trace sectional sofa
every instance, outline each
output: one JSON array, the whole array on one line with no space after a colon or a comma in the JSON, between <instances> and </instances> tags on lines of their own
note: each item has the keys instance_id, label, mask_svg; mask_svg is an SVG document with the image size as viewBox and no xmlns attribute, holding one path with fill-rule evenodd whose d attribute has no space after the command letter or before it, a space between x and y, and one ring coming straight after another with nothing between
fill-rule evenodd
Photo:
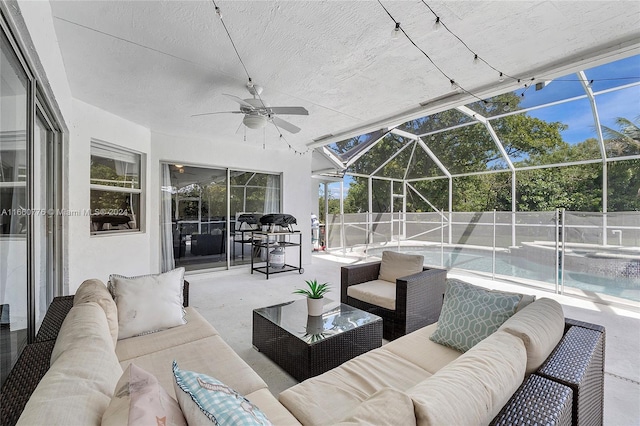
<instances>
[{"instance_id":1,"label":"sectional sofa","mask_svg":"<svg viewBox=\"0 0 640 426\"><path fill-rule=\"evenodd\" d=\"M82 285L77 295L55 298L39 331L39 341L26 349L2 389L3 424L33 425L38 424L99 425L114 396L116 385L123 372L132 363L153 374L171 397L176 397L172 361L177 361L181 368L201 372L229 385L258 407L274 425L439 424L602 424L604 352L605 330L599 326L565 319L559 304L549 299L539 299L515 313L494 333L464 353L431 341L429 337L436 331L438 324L425 327L286 390L275 398L265 383L225 342L213 326L188 305L188 282L184 288L186 324L153 333L117 340L117 314L113 300L103 283L93 280Z\"/></svg>"}]
</instances>

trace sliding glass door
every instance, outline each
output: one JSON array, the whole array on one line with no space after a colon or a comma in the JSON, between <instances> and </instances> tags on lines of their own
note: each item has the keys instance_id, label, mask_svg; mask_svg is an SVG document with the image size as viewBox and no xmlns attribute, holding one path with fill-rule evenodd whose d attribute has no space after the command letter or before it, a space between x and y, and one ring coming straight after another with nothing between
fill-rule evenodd
<instances>
[{"instance_id":1,"label":"sliding glass door","mask_svg":"<svg viewBox=\"0 0 640 426\"><path fill-rule=\"evenodd\" d=\"M163 269L168 270L174 267L183 266L189 271L221 268L250 263L253 252L251 245L251 231L259 226L252 221L244 219L250 214L255 215L280 212L280 175L216 168L189 166L180 164L163 163L161 167L162 173L161 198L162 206L161 211L162 259Z\"/></svg>"},{"instance_id":2,"label":"sliding glass door","mask_svg":"<svg viewBox=\"0 0 640 426\"><path fill-rule=\"evenodd\" d=\"M44 101L44 96L38 91L38 84L0 15L0 378L2 384L24 347L33 341L49 305L55 294L60 281L61 247L61 218L57 213L60 206L61 140Z\"/></svg>"},{"instance_id":3,"label":"sliding glass door","mask_svg":"<svg viewBox=\"0 0 640 426\"><path fill-rule=\"evenodd\" d=\"M27 188L28 164L27 145L28 123L27 117L29 80L6 37L0 32L0 208L0 328L1 372L3 381L20 352L27 342L28 310L28 269L27 216L22 214L27 205Z\"/></svg>"}]
</instances>

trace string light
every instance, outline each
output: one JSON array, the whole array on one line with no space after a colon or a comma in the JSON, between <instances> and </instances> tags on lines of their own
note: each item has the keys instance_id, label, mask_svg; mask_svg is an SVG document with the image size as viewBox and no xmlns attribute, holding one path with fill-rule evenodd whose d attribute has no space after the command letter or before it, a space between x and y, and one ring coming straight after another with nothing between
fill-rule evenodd
<instances>
[{"instance_id":1,"label":"string light","mask_svg":"<svg viewBox=\"0 0 640 426\"><path fill-rule=\"evenodd\" d=\"M399 38L400 30L400 22L397 22L396 21L395 26L391 33L391 38L395 40Z\"/></svg>"},{"instance_id":2,"label":"string light","mask_svg":"<svg viewBox=\"0 0 640 426\"><path fill-rule=\"evenodd\" d=\"M457 90L459 89L482 102L483 99L471 92L462 87L459 83L457 83L441 68L437 65L434 61L423 49L418 46L415 42L407 33L401 26L399 29L411 43L414 47L420 51L430 62L451 84L453 90ZM377 0L380 5L394 23L398 22L389 11L382 3L381 0ZM439 16L435 23L441 23Z\"/></svg>"},{"instance_id":3,"label":"string light","mask_svg":"<svg viewBox=\"0 0 640 426\"><path fill-rule=\"evenodd\" d=\"M441 21L439 16L436 15L436 18L433 27L433 31L436 32L440 29L441 25Z\"/></svg>"},{"instance_id":4,"label":"string light","mask_svg":"<svg viewBox=\"0 0 640 426\"><path fill-rule=\"evenodd\" d=\"M497 72L498 72L504 76L511 78L513 80L517 79L499 70L483 59L475 52L457 35L444 23L436 12L427 4L425 0L421 0L422 2L430 11L436 18L435 28L440 26L444 27L446 31L456 38L466 49L474 55L474 64L476 63L483 62L492 69Z\"/></svg>"},{"instance_id":5,"label":"string light","mask_svg":"<svg viewBox=\"0 0 640 426\"><path fill-rule=\"evenodd\" d=\"M504 82L504 75L501 71L499 74L498 81L500 82Z\"/></svg>"}]
</instances>

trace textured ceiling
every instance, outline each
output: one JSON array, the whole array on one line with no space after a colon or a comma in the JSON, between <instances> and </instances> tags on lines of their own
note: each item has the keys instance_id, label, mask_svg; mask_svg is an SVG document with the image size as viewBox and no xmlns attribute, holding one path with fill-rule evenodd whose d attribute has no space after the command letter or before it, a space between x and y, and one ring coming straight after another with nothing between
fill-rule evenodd
<instances>
[{"instance_id":1,"label":"textured ceiling","mask_svg":"<svg viewBox=\"0 0 640 426\"><path fill-rule=\"evenodd\" d=\"M384 123L406 114L415 115L423 106L437 109L441 98L469 99L466 94L452 91L449 81L404 36L392 41L391 33L394 23L377 1L219 1L224 20L252 80L264 87L262 98L273 106L303 106L309 110L310 116L280 116L303 129L295 135L283 132L287 142L301 151L325 135L346 135L371 123ZM191 1L51 1L55 27L73 96L86 102L165 134L208 137L242 143L245 136L240 114L224 114L196 117L190 115L206 112L238 110L238 105L222 94L226 93L249 99L245 84L248 78L209 0ZM541 79L581 67L572 63L588 60L605 61L639 52L640 38L640 2L610 1L447 1L429 3L449 28L487 62L511 76ZM469 91L482 96L519 87L511 79L499 84L496 72L484 64L473 64L473 55L446 30L433 31L434 17L422 1L386 1L382 2L410 36L444 72ZM272 125L264 131L246 129L247 143L262 143L266 136L267 146L287 148Z\"/></svg>"}]
</instances>

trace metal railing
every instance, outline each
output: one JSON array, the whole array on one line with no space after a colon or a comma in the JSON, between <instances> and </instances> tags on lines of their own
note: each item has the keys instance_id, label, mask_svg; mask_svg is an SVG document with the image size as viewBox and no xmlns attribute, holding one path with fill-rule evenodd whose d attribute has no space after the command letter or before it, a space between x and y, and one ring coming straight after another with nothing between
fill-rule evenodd
<instances>
[{"instance_id":1,"label":"metal railing","mask_svg":"<svg viewBox=\"0 0 640 426\"><path fill-rule=\"evenodd\" d=\"M369 213L330 215L326 231L326 246L328 250L345 252L357 250L373 256L385 249L423 253L426 265L463 269L490 275L528 280L560 294L568 290L593 296L597 293L640 302L640 212L590 213L557 210L545 212L495 212L408 213Z\"/></svg>"}]
</instances>

